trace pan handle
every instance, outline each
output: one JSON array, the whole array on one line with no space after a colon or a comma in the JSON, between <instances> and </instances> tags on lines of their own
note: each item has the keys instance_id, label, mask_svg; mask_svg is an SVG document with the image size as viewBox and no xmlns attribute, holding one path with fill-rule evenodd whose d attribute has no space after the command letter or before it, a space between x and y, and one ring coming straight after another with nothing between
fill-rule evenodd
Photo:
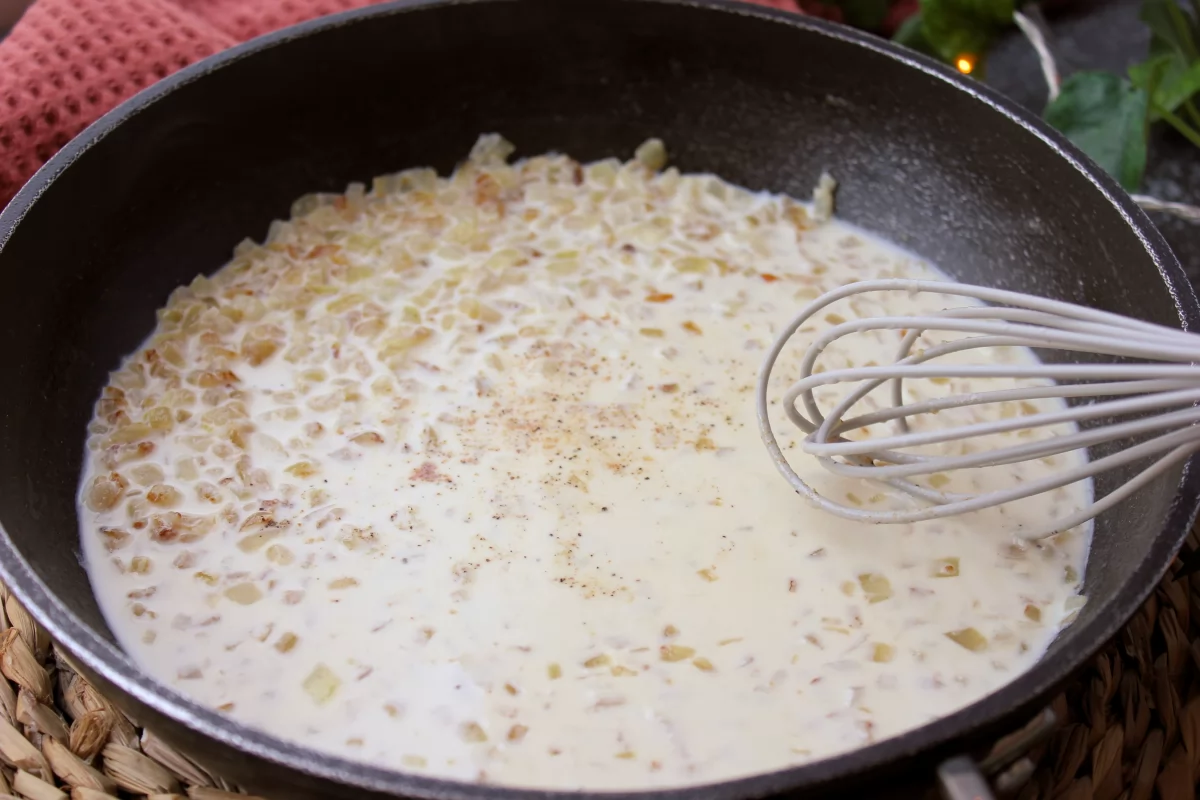
<instances>
[{"instance_id":1,"label":"pan handle","mask_svg":"<svg viewBox=\"0 0 1200 800\"><path fill-rule=\"evenodd\" d=\"M1035 766L1027 756L1028 752L1046 739L1057 726L1057 717L1050 708L1046 708L1023 728L999 741L981 762L963 754L953 757L940 764L937 771L938 786L943 800L995 800L997 794L1008 794L1020 788L1032 775Z\"/></svg>"}]
</instances>

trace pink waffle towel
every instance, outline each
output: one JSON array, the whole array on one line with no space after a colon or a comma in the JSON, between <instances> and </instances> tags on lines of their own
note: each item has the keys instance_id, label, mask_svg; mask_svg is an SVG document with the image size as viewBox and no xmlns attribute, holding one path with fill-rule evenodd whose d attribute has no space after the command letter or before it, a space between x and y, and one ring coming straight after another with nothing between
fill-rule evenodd
<instances>
[{"instance_id":1,"label":"pink waffle towel","mask_svg":"<svg viewBox=\"0 0 1200 800\"><path fill-rule=\"evenodd\" d=\"M379 0L36 0L0 46L0 209L5 205L30 176L60 148L92 122L128 97L179 69L237 43L298 22L370 4ZM775 8L799 12L795 0L746 0Z\"/></svg>"}]
</instances>

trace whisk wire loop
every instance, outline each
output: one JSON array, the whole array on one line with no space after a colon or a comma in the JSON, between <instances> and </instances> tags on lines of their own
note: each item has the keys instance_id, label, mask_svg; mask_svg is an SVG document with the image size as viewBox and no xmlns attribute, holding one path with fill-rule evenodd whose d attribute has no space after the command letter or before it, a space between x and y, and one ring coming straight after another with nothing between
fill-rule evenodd
<instances>
[{"instance_id":1,"label":"whisk wire loop","mask_svg":"<svg viewBox=\"0 0 1200 800\"><path fill-rule=\"evenodd\" d=\"M947 282L894 279L853 283L817 298L789 323L769 350L758 379L756 400L760 433L779 471L798 492L828 511L855 520L880 523L916 522L989 508L1057 489L1152 457L1155 461L1105 496L1066 516L1020 530L1019 537L1037 540L1080 524L1107 510L1200 449L1200 336L1107 312L1009 291ZM958 297L989 304L964 306L911 316L883 316L836 322L810 345L800 360L801 376L782 395L786 417L806 435L801 447L832 474L880 480L925 504L914 509L875 511L826 499L799 477L784 456L770 424L768 388L777 359L796 332L829 305L855 295L895 291ZM1117 451L1005 489L969 494L945 492L908 480L917 476L1016 464L1133 439ZM901 339L893 364L818 370L817 363L827 349L844 336L899 330ZM978 364L939 363L938 359L975 350L1026 347L1144 363L1083 362L1057 364L1009 362ZM1019 404L1023 413L1008 418L913 432L909 419L948 410L999 403ZM1019 380L1024 385L905 402L904 381L979 379ZM1061 426L1070 432L988 450L971 444L980 438ZM883 384L890 382L891 407L847 417L851 410ZM853 385L828 413L822 412L815 391L841 384ZM898 432L856 441L845 434L890 423ZM913 350L930 331L962 337ZM928 454L912 450L959 443L957 454ZM1075 403L1045 411L1030 403L1039 400L1067 400Z\"/></svg>"}]
</instances>

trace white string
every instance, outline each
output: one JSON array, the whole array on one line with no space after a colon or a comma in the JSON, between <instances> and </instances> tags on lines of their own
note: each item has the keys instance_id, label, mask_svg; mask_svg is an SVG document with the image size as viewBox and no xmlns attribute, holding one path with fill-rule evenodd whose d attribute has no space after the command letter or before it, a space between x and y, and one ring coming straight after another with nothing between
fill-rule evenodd
<instances>
[{"instance_id":1,"label":"white string","mask_svg":"<svg viewBox=\"0 0 1200 800\"><path fill-rule=\"evenodd\" d=\"M1061 83L1060 78L1055 61L1049 49L1046 38L1041 27L1025 14L1018 10L1014 12L1014 19L1017 25L1032 45L1037 55L1042 72L1048 88L1048 101L1052 102L1058 97Z\"/></svg>"},{"instance_id":2,"label":"white string","mask_svg":"<svg viewBox=\"0 0 1200 800\"><path fill-rule=\"evenodd\" d=\"M1132 198L1144 209L1148 211L1156 211L1169 214L1193 223L1200 223L1200 208L1187 204L1160 200L1151 196L1134 194Z\"/></svg>"}]
</instances>

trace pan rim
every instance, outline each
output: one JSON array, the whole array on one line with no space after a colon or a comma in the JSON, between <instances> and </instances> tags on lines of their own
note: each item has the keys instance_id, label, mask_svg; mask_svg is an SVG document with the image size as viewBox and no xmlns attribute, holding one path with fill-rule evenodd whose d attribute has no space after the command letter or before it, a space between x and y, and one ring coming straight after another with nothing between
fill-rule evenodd
<instances>
[{"instance_id":1,"label":"pan rim","mask_svg":"<svg viewBox=\"0 0 1200 800\"><path fill-rule=\"evenodd\" d=\"M1157 538L1129 579L1108 601L1093 621L1086 645L1041 661L998 690L952 714L878 743L808 764L722 782L669 789L606 791L550 791L475 784L408 774L326 754L233 721L190 700L138 670L131 659L87 625L41 581L0 524L0 576L40 624L89 671L145 707L223 745L305 775L363 790L416 798L514 800L527 797L561 800L703 797L717 799L767 795L789 790L814 789L933 750L953 752L955 739L967 732L998 730L1016 709L1031 708L1088 661L1135 613L1165 573L1200 508L1200 455L1186 463L1173 501ZM1200 304L1180 265L1149 218L1113 180L1041 120L998 93L930 59L864 33L821 20L727 0L603 0L608 4L676 6L708 13L755 17L861 47L940 81L986 105L1043 142L1084 176L1120 215L1148 253L1171 297L1183 329L1200 330ZM0 251L44 192L77 160L119 126L173 92L213 72L289 42L375 18L451 6L539 3L546 0L400 0L316 19L270 33L208 57L139 92L89 126L40 168L0 214Z\"/></svg>"}]
</instances>

